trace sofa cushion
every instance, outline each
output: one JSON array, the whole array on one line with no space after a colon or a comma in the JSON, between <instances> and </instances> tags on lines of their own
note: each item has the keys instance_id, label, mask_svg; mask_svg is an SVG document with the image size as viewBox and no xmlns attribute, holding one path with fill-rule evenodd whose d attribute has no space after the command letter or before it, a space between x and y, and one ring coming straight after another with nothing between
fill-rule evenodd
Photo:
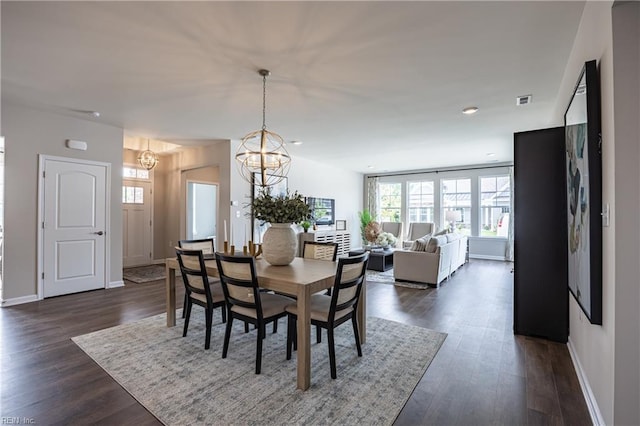
<instances>
[{"instance_id":1,"label":"sofa cushion","mask_svg":"<svg viewBox=\"0 0 640 426\"><path fill-rule=\"evenodd\" d=\"M446 236L434 236L430 238L425 251L431 253L435 253L437 250L437 248L443 245L447 244L447 240Z\"/></svg>"}]
</instances>

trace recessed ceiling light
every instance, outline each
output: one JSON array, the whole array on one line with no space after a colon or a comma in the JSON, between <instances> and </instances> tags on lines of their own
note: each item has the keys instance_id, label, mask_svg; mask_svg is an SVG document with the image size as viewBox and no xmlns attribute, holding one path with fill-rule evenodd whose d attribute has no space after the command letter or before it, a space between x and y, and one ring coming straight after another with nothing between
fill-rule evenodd
<instances>
[{"instance_id":1,"label":"recessed ceiling light","mask_svg":"<svg viewBox=\"0 0 640 426\"><path fill-rule=\"evenodd\" d=\"M487 156L492 157L496 155L495 153L490 152L486 154Z\"/></svg>"},{"instance_id":2,"label":"recessed ceiling light","mask_svg":"<svg viewBox=\"0 0 640 426\"><path fill-rule=\"evenodd\" d=\"M462 110L463 113L468 115L475 114L479 109L480 108L473 106L469 106L471 107L467 107Z\"/></svg>"},{"instance_id":3,"label":"recessed ceiling light","mask_svg":"<svg viewBox=\"0 0 640 426\"><path fill-rule=\"evenodd\" d=\"M297 140L289 142L293 145L300 145L304 142Z\"/></svg>"},{"instance_id":4,"label":"recessed ceiling light","mask_svg":"<svg viewBox=\"0 0 640 426\"><path fill-rule=\"evenodd\" d=\"M100 117L101 113L97 111L91 111L90 114L97 118L98 117Z\"/></svg>"},{"instance_id":5,"label":"recessed ceiling light","mask_svg":"<svg viewBox=\"0 0 640 426\"><path fill-rule=\"evenodd\" d=\"M376 167L372 165L368 165L367 168L369 169L373 169Z\"/></svg>"}]
</instances>

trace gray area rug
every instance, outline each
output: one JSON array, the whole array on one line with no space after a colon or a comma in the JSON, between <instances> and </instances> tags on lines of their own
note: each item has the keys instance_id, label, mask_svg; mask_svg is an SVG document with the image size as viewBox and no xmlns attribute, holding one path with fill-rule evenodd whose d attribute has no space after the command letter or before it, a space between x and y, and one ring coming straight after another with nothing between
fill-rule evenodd
<instances>
[{"instance_id":1,"label":"gray area rug","mask_svg":"<svg viewBox=\"0 0 640 426\"><path fill-rule=\"evenodd\" d=\"M157 265L152 265L137 267L127 268L123 269L123 279L136 283L145 283L165 279L165 264L159 264Z\"/></svg>"},{"instance_id":2,"label":"gray area rug","mask_svg":"<svg viewBox=\"0 0 640 426\"><path fill-rule=\"evenodd\" d=\"M395 281L393 272L393 268L389 270L384 272L380 272L371 270L367 270L366 275L366 281L394 285L401 287L420 289L424 290L433 289L433 288L426 284L400 281Z\"/></svg>"},{"instance_id":3,"label":"gray area rug","mask_svg":"<svg viewBox=\"0 0 640 426\"><path fill-rule=\"evenodd\" d=\"M371 317L367 321L367 343L362 346L363 357L357 357L352 328L348 323L337 328L335 338L338 379L331 380L325 333L321 344L312 343L312 387L304 392L296 390L296 357L286 361L286 322L281 320L278 334L267 333L263 349L262 374L255 375L255 330L245 335L241 322L235 321L227 359L220 358L224 329L218 312L214 313L211 349L204 351L204 310L194 308L187 337L181 337L183 321L179 319L176 327L167 328L165 314L76 337L71 339L146 408L166 425L191 424L208 424L271 425L294 424L389 425L393 423L446 337L445 333Z\"/></svg>"}]
</instances>

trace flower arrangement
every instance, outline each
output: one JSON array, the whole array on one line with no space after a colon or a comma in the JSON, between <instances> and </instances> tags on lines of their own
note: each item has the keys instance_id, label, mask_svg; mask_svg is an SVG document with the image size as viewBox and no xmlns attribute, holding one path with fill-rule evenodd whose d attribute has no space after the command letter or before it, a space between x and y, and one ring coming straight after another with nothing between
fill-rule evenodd
<instances>
[{"instance_id":1,"label":"flower arrangement","mask_svg":"<svg viewBox=\"0 0 640 426\"><path fill-rule=\"evenodd\" d=\"M381 232L378 236L376 240L376 244L377 244L384 247L389 246L393 246L395 245L397 241L396 237L392 234L388 232Z\"/></svg>"},{"instance_id":2,"label":"flower arrangement","mask_svg":"<svg viewBox=\"0 0 640 426\"><path fill-rule=\"evenodd\" d=\"M296 191L292 195L288 190L286 195L271 196L269 188L260 191L259 195L255 198L251 204L251 210L255 218L263 222L276 223L299 223L305 221L310 218L311 213L310 208L305 202L303 196Z\"/></svg>"}]
</instances>

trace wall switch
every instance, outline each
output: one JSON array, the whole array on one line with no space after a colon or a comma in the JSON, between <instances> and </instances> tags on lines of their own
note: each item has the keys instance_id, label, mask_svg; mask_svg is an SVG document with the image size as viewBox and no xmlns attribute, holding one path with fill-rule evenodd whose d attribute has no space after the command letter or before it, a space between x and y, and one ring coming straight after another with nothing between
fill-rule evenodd
<instances>
[{"instance_id":1,"label":"wall switch","mask_svg":"<svg viewBox=\"0 0 640 426\"><path fill-rule=\"evenodd\" d=\"M236 218L240 218L241 217L241 213L240 211L236 211Z\"/></svg>"},{"instance_id":2,"label":"wall switch","mask_svg":"<svg viewBox=\"0 0 640 426\"><path fill-rule=\"evenodd\" d=\"M603 206L603 210L601 214L602 216L602 226L605 227L609 227L610 225L610 206L607 202Z\"/></svg>"}]
</instances>

